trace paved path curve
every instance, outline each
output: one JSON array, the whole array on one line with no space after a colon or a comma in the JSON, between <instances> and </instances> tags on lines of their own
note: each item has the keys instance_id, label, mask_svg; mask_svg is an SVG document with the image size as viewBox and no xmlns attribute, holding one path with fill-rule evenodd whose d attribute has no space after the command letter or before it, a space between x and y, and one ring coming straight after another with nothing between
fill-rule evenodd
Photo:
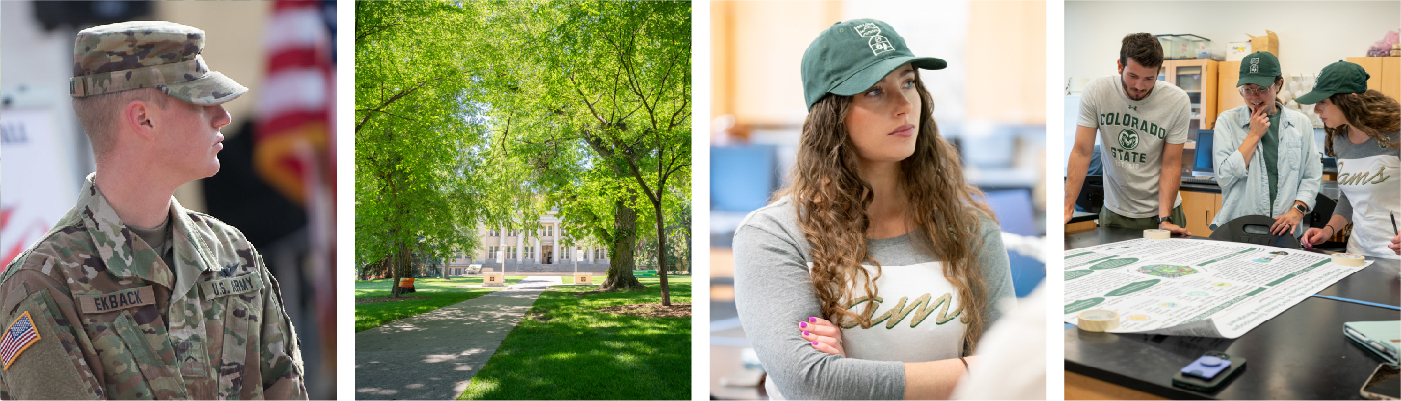
<instances>
[{"instance_id":1,"label":"paved path curve","mask_svg":"<svg viewBox=\"0 0 1401 401\"><path fill-rule=\"evenodd\" d=\"M355 386L357 399L454 399L461 394L472 377L484 366L507 335L529 310L542 291L551 285L561 285L560 276L548 277L528 277L506 289L416 316L391 322L356 334Z\"/></svg>"}]
</instances>

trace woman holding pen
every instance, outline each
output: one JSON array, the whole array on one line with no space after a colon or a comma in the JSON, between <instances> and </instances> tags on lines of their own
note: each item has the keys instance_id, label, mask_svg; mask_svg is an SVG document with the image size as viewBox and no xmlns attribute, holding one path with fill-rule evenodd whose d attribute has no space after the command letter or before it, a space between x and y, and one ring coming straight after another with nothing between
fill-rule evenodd
<instances>
[{"instance_id":1,"label":"woman holding pen","mask_svg":"<svg viewBox=\"0 0 1401 401\"><path fill-rule=\"evenodd\" d=\"M1337 207L1326 226L1311 228L1305 235L1302 242L1309 245L1325 242L1351 223L1353 228L1347 246L1348 253L1401 260L1401 239L1392 223L1395 213L1401 212L1401 153L1401 104L1378 91L1366 89L1366 82L1370 77L1360 65L1339 60L1323 69L1313 90L1296 100L1299 104L1313 104L1326 128L1325 150L1327 154L1338 158L1338 184L1341 194Z\"/></svg>"}]
</instances>

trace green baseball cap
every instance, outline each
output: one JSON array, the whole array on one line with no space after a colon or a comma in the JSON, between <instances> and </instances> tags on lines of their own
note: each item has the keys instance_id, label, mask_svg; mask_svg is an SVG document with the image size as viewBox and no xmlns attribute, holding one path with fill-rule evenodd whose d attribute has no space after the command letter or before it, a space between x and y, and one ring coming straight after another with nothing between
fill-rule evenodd
<instances>
[{"instance_id":1,"label":"green baseball cap","mask_svg":"<svg viewBox=\"0 0 1401 401\"><path fill-rule=\"evenodd\" d=\"M1320 102L1324 99L1339 93L1364 93L1367 89L1367 81L1371 77L1360 65L1340 60L1323 68L1318 77L1315 85L1311 91L1295 100L1298 104L1312 104Z\"/></svg>"},{"instance_id":2,"label":"green baseball cap","mask_svg":"<svg viewBox=\"0 0 1401 401\"><path fill-rule=\"evenodd\" d=\"M183 101L203 105L218 104L232 100L248 91L244 86L218 72L210 70L201 55L204 46L205 32L197 28L165 21L133 21L86 28L77 34L73 57L73 76L70 80L70 96L77 98L152 87Z\"/></svg>"},{"instance_id":3,"label":"green baseball cap","mask_svg":"<svg viewBox=\"0 0 1401 401\"><path fill-rule=\"evenodd\" d=\"M1276 77L1282 76L1279 62L1275 55L1265 51L1261 51L1250 54L1241 60L1237 86L1242 86L1246 84L1254 84L1261 87L1268 87L1274 84Z\"/></svg>"},{"instance_id":4,"label":"green baseball cap","mask_svg":"<svg viewBox=\"0 0 1401 401\"><path fill-rule=\"evenodd\" d=\"M855 95L870 88L900 66L909 63L918 68L933 70L943 69L947 65L944 60L930 57L915 57L907 47L904 40L889 24L873 19L858 19L837 23L822 32L809 46L804 53L801 66L801 75L808 109L828 93L845 96Z\"/></svg>"}]
</instances>

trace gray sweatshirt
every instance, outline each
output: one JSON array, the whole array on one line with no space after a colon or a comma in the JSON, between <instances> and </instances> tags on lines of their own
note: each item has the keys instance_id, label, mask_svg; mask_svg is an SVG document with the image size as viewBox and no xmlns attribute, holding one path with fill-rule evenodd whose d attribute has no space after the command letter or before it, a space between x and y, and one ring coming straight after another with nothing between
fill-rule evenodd
<instances>
[{"instance_id":1,"label":"gray sweatshirt","mask_svg":"<svg viewBox=\"0 0 1401 401\"><path fill-rule=\"evenodd\" d=\"M737 230L734 238L736 302L742 325L769 377L769 387L780 392L779 398L806 399L902 399L904 395L904 362L920 362L956 358L961 350L964 328L957 292L942 274L942 264L913 242L919 231L894 238L867 240L868 253L882 265L881 276L876 279L878 304L870 330L857 327L843 329L843 345L848 357L829 355L816 350L800 336L799 322L811 317L825 318L813 288L809 268L811 261L810 248L797 223L797 212L793 203L786 197L749 215ZM1003 246L998 225L989 219L981 220L983 247L977 257L990 293L987 308L980 312L986 316L985 327L990 327L1001 315L996 306L1014 297L1007 254ZM860 310L866 306L856 304L854 310ZM866 266L875 278L874 268Z\"/></svg>"}]
</instances>

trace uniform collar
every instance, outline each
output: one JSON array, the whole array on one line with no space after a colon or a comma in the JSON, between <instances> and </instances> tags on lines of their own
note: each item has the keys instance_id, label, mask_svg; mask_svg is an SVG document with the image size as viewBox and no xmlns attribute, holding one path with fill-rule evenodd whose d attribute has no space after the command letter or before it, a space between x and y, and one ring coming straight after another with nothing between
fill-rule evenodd
<instances>
[{"instance_id":1,"label":"uniform collar","mask_svg":"<svg viewBox=\"0 0 1401 401\"><path fill-rule=\"evenodd\" d=\"M173 256L174 267L179 274L172 290L172 299L177 301L185 297L196 284L198 276L205 272L215 270L218 265L213 258L215 254L208 242L209 238L201 234L192 218L192 214L185 209L173 196L171 200Z\"/></svg>"},{"instance_id":2,"label":"uniform collar","mask_svg":"<svg viewBox=\"0 0 1401 401\"><path fill-rule=\"evenodd\" d=\"M137 278L170 288L175 285L175 276L156 251L143 241L119 219L115 211L95 184L95 173L88 175L80 192L77 208L81 219L85 226L90 227L88 231L100 259L110 273L120 277ZM201 272L212 270L216 264L209 260L209 246L200 237L195 235L194 224L186 210L172 196L170 209L171 219L171 237L176 271L197 275Z\"/></svg>"}]
</instances>

